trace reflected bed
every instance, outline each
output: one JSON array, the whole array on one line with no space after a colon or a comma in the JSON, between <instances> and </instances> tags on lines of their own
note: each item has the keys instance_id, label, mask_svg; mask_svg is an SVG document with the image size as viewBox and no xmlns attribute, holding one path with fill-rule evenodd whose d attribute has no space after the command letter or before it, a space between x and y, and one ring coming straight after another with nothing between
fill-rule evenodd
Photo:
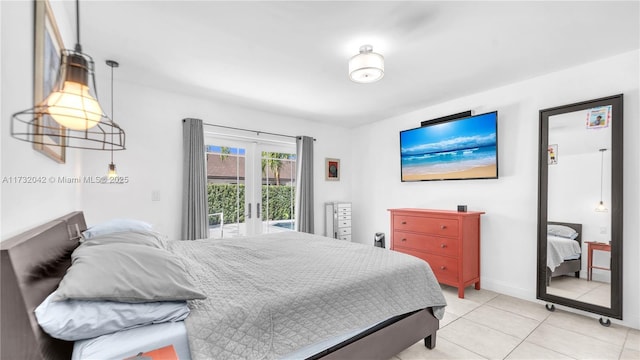
<instances>
[{"instance_id":1,"label":"reflected bed","mask_svg":"<svg viewBox=\"0 0 640 360\"><path fill-rule=\"evenodd\" d=\"M558 237L547 233L547 258L546 281L546 285L549 286L552 277L567 275L573 275L577 278L580 278L581 264L582 260L580 251L582 244L581 240L582 230L582 224L569 223L565 222L555 222L549 221L547 225L557 225L566 226L577 231L577 236L573 239ZM567 248L567 242L575 242L574 247L578 251L561 251ZM560 255L553 253L556 250ZM557 256L560 256L558 260Z\"/></svg>"}]
</instances>

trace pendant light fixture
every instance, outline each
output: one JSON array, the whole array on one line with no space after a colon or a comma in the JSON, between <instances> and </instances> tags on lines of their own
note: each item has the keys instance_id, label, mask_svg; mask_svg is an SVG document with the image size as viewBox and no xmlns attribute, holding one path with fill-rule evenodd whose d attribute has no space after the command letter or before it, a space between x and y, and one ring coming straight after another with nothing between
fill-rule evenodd
<instances>
[{"instance_id":1,"label":"pendant light fixture","mask_svg":"<svg viewBox=\"0 0 640 360\"><path fill-rule=\"evenodd\" d=\"M111 69L111 116L113 120L114 116L113 105L114 101L113 70L114 68L119 67L119 63L113 60L107 60L106 63ZM117 177L116 166L113 161L113 131L111 134L111 161L108 167L108 178L112 179Z\"/></svg>"},{"instance_id":2,"label":"pendant light fixture","mask_svg":"<svg viewBox=\"0 0 640 360\"><path fill-rule=\"evenodd\" d=\"M80 44L80 29L79 0L76 0L76 29L77 41L74 50L65 49L61 51L60 65L57 80L50 94L32 108L12 114L12 136L19 140L45 145L95 150L125 150L125 132L104 113L97 99L93 60L89 55L82 53L82 48ZM50 141L44 142L43 135L57 141ZM59 125L63 127L65 131L60 131ZM49 116L54 121L46 121Z\"/></svg>"},{"instance_id":3,"label":"pendant light fixture","mask_svg":"<svg viewBox=\"0 0 640 360\"><path fill-rule=\"evenodd\" d=\"M600 197L600 201L598 205L595 210L597 212L608 212L608 208L606 208L603 202L603 177L604 171L603 173L604 152L608 150L605 148L599 149L600 153L601 151L601 166Z\"/></svg>"},{"instance_id":4,"label":"pendant light fixture","mask_svg":"<svg viewBox=\"0 0 640 360\"><path fill-rule=\"evenodd\" d=\"M352 57L349 61L349 76L352 81L359 83L371 83L380 80L384 75L384 57L378 53L374 53L372 45L362 45L359 50L359 54Z\"/></svg>"}]
</instances>

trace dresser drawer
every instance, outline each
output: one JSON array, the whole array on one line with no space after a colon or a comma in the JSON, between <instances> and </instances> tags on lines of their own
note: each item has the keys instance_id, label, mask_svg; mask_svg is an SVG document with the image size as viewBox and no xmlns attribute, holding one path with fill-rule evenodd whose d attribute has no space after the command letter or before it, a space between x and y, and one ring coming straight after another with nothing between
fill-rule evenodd
<instances>
[{"instance_id":1,"label":"dresser drawer","mask_svg":"<svg viewBox=\"0 0 640 360\"><path fill-rule=\"evenodd\" d=\"M351 228L349 227L345 227L347 228L338 228L338 237L340 237L342 235L347 235L351 234Z\"/></svg>"},{"instance_id":2,"label":"dresser drawer","mask_svg":"<svg viewBox=\"0 0 640 360\"><path fill-rule=\"evenodd\" d=\"M458 253L458 240L453 238L438 237L429 235L420 234L398 231L394 231L393 235L394 247L399 247L425 251L433 254L450 256L455 257Z\"/></svg>"},{"instance_id":3,"label":"dresser drawer","mask_svg":"<svg viewBox=\"0 0 640 360\"><path fill-rule=\"evenodd\" d=\"M351 216L350 214L348 215L339 215L338 218L339 222L341 220L351 220Z\"/></svg>"},{"instance_id":4,"label":"dresser drawer","mask_svg":"<svg viewBox=\"0 0 640 360\"><path fill-rule=\"evenodd\" d=\"M393 230L399 230L423 233L444 236L458 237L458 221L453 219L430 218L401 215L396 215L394 217Z\"/></svg>"},{"instance_id":5,"label":"dresser drawer","mask_svg":"<svg viewBox=\"0 0 640 360\"><path fill-rule=\"evenodd\" d=\"M343 227L351 227L351 220L339 220L338 223L338 227L342 228Z\"/></svg>"},{"instance_id":6,"label":"dresser drawer","mask_svg":"<svg viewBox=\"0 0 640 360\"><path fill-rule=\"evenodd\" d=\"M351 209L349 208L341 208L343 209L338 209L337 214L339 216L351 216Z\"/></svg>"},{"instance_id":7,"label":"dresser drawer","mask_svg":"<svg viewBox=\"0 0 640 360\"><path fill-rule=\"evenodd\" d=\"M434 274L439 282L456 283L458 279L457 259L443 256L434 255L409 249L401 249L400 252L415 256L428 262Z\"/></svg>"},{"instance_id":8,"label":"dresser drawer","mask_svg":"<svg viewBox=\"0 0 640 360\"><path fill-rule=\"evenodd\" d=\"M351 236L350 234L348 235L339 235L338 239L341 240L351 241Z\"/></svg>"}]
</instances>

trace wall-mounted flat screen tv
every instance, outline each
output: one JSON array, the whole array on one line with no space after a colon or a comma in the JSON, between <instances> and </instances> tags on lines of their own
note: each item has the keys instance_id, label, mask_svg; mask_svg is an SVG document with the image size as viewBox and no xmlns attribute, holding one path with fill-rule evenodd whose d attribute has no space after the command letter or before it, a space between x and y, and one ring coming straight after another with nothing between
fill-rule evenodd
<instances>
[{"instance_id":1,"label":"wall-mounted flat screen tv","mask_svg":"<svg viewBox=\"0 0 640 360\"><path fill-rule=\"evenodd\" d=\"M401 178L402 182L409 181L479 179L498 179L498 144L497 111L483 114L440 122L428 123L422 127L400 131L401 169Z\"/></svg>"}]
</instances>

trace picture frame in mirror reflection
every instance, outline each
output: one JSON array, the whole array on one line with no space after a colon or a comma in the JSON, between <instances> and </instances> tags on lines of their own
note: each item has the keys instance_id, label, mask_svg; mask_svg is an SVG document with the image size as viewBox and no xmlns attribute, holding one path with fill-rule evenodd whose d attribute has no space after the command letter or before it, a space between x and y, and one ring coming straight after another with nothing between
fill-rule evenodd
<instances>
[{"instance_id":1,"label":"picture frame in mirror reflection","mask_svg":"<svg viewBox=\"0 0 640 360\"><path fill-rule=\"evenodd\" d=\"M556 144L552 144L548 146L548 165L556 165L558 162L558 145Z\"/></svg>"},{"instance_id":2,"label":"picture frame in mirror reflection","mask_svg":"<svg viewBox=\"0 0 640 360\"><path fill-rule=\"evenodd\" d=\"M608 127L611 121L612 106L608 105L590 109L587 112L587 118L586 127L589 129L599 129Z\"/></svg>"},{"instance_id":3,"label":"picture frame in mirror reflection","mask_svg":"<svg viewBox=\"0 0 640 360\"><path fill-rule=\"evenodd\" d=\"M538 261L537 298L555 304L567 306L617 319L622 319L622 174L623 94L540 110L538 234ZM556 241L571 246L573 254L556 253ZM606 212L594 211L598 202L607 204L612 211ZM594 248L599 249L594 244L610 244L610 251L587 251ZM563 156L560 163L558 150L562 144ZM603 148L612 150L602 155Z\"/></svg>"}]
</instances>

